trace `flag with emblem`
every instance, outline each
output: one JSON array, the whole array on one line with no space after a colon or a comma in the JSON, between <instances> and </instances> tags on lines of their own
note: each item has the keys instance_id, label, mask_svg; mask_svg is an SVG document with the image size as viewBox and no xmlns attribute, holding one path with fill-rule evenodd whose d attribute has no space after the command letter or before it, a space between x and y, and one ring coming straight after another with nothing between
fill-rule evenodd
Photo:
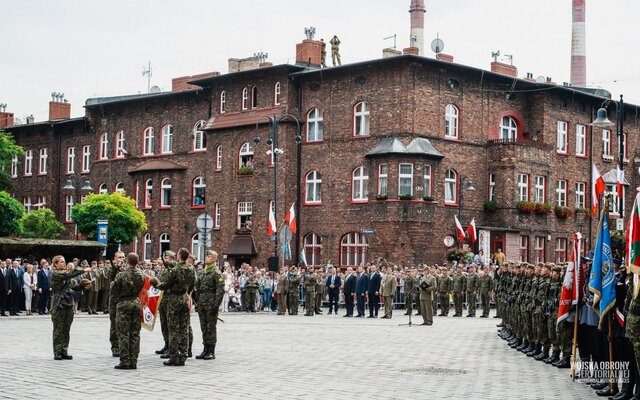
<instances>
[{"instance_id":1,"label":"flag with emblem","mask_svg":"<svg viewBox=\"0 0 640 400\"><path fill-rule=\"evenodd\" d=\"M597 240L595 247L592 269L588 286L589 290L594 296L592 307L600 317L599 328L601 326L607 313L614 307L616 299L616 295L615 291L616 281L613 265L613 257L612 253L608 219L606 210L603 210L600 220L599 229Z\"/></svg>"},{"instance_id":2,"label":"flag with emblem","mask_svg":"<svg viewBox=\"0 0 640 400\"><path fill-rule=\"evenodd\" d=\"M578 303L580 291L580 259L582 240L581 242L582 237L580 233L575 233L573 236L573 243L564 278L558 308L557 324L566 319L575 311L572 307Z\"/></svg>"},{"instance_id":3,"label":"flag with emblem","mask_svg":"<svg viewBox=\"0 0 640 400\"><path fill-rule=\"evenodd\" d=\"M142 308L142 327L150 331L153 331L157 316L157 312L162 296L162 292L151 285L149 281L149 276L145 274L145 280L143 288L139 294Z\"/></svg>"}]
</instances>

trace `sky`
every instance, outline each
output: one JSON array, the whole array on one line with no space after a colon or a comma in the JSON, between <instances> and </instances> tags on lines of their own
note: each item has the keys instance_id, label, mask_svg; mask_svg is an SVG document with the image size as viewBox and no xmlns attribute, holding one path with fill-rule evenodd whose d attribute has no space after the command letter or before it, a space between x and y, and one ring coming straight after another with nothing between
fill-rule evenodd
<instances>
[{"instance_id":1,"label":"sky","mask_svg":"<svg viewBox=\"0 0 640 400\"><path fill-rule=\"evenodd\" d=\"M328 41L335 33L340 39L343 64L381 58L383 48L393 46L393 39L383 39L397 34L397 49L409 47L409 0L141 0L2 0L0 15L0 103L7 103L6 111L23 120L32 114L37 122L47 120L51 92L62 92L71 104L72 117L83 116L85 99L147 92L147 78L142 75L143 67L152 64L151 84L170 92L172 78L212 71L227 72L227 59L249 57L259 52L268 53L268 60L274 64L295 63L295 45L303 40L305 27L315 26L317 39ZM531 72L535 77L545 76L560 84L570 81L571 0L426 0L425 31L425 56L433 58L429 44L438 35L445 43L444 53L455 56L455 62L489 70L493 51L512 55L520 78ZM640 2L636 0L586 0L587 85L608 89L616 100L622 92L627 103L640 104L640 28Z\"/></svg>"}]
</instances>

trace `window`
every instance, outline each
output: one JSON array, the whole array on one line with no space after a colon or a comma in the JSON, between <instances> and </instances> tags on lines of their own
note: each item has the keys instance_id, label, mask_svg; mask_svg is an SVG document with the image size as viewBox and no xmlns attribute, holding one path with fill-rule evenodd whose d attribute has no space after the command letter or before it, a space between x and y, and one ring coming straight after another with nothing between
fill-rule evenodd
<instances>
[{"instance_id":1,"label":"window","mask_svg":"<svg viewBox=\"0 0 640 400\"><path fill-rule=\"evenodd\" d=\"M221 207L220 203L215 203L214 208L214 224L213 228L216 229L220 229L221 225Z\"/></svg>"},{"instance_id":2,"label":"window","mask_svg":"<svg viewBox=\"0 0 640 400\"><path fill-rule=\"evenodd\" d=\"M127 153L126 149L125 148L125 142L124 131L120 130L116 135L116 143L115 158L124 158Z\"/></svg>"},{"instance_id":3,"label":"window","mask_svg":"<svg viewBox=\"0 0 640 400\"><path fill-rule=\"evenodd\" d=\"M534 247L535 259L535 264L542 263L546 262L545 250L546 238L542 236L539 236L535 237Z\"/></svg>"},{"instance_id":4,"label":"window","mask_svg":"<svg viewBox=\"0 0 640 400\"><path fill-rule=\"evenodd\" d=\"M311 171L306 175L305 194L306 192L305 201L306 204L317 204L321 203L322 199L321 195L322 177L320 173L316 171Z\"/></svg>"},{"instance_id":5,"label":"window","mask_svg":"<svg viewBox=\"0 0 640 400\"><path fill-rule=\"evenodd\" d=\"M603 159L608 160L613 160L613 156L611 154L611 131L609 130L604 130L602 131L603 153Z\"/></svg>"},{"instance_id":6,"label":"window","mask_svg":"<svg viewBox=\"0 0 640 400\"><path fill-rule=\"evenodd\" d=\"M147 127L143 133L143 155L147 156L154 154L155 140L154 130L153 127Z\"/></svg>"},{"instance_id":7,"label":"window","mask_svg":"<svg viewBox=\"0 0 640 400\"><path fill-rule=\"evenodd\" d=\"M47 203L46 202L46 197L44 196L38 196L37 199L37 203L32 206L36 207L37 209L41 209L46 208Z\"/></svg>"},{"instance_id":8,"label":"window","mask_svg":"<svg viewBox=\"0 0 640 400\"><path fill-rule=\"evenodd\" d=\"M379 164L378 181L378 196L388 196L388 164Z\"/></svg>"},{"instance_id":9,"label":"window","mask_svg":"<svg viewBox=\"0 0 640 400\"><path fill-rule=\"evenodd\" d=\"M310 142L323 141L323 118L318 108L314 108L309 111L307 118L307 136L306 141Z\"/></svg>"},{"instance_id":10,"label":"window","mask_svg":"<svg viewBox=\"0 0 640 400\"><path fill-rule=\"evenodd\" d=\"M108 146L109 142L108 137L108 132L107 134L106 132L101 135L99 145L99 159L102 160L107 160L108 158Z\"/></svg>"},{"instance_id":11,"label":"window","mask_svg":"<svg viewBox=\"0 0 640 400\"><path fill-rule=\"evenodd\" d=\"M563 263L567 262L567 246L568 240L565 238L557 238L556 241L555 256L555 260L556 264Z\"/></svg>"},{"instance_id":12,"label":"window","mask_svg":"<svg viewBox=\"0 0 640 400\"><path fill-rule=\"evenodd\" d=\"M217 171L221 171L222 169L223 160L222 156L223 156L222 150L222 146L220 145L219 144L216 148L216 159L215 170Z\"/></svg>"},{"instance_id":13,"label":"window","mask_svg":"<svg viewBox=\"0 0 640 400\"><path fill-rule=\"evenodd\" d=\"M205 192L206 186L204 177L198 177L193 180L192 199L192 207L204 207L205 203Z\"/></svg>"},{"instance_id":14,"label":"window","mask_svg":"<svg viewBox=\"0 0 640 400\"><path fill-rule=\"evenodd\" d=\"M340 266L351 266L355 267L367 263L367 257L368 245L365 236L357 232L352 232L342 237L340 249Z\"/></svg>"},{"instance_id":15,"label":"window","mask_svg":"<svg viewBox=\"0 0 640 400\"><path fill-rule=\"evenodd\" d=\"M322 249L321 238L318 234L310 233L304 237L304 252L306 261L308 265L321 265L321 255Z\"/></svg>"},{"instance_id":16,"label":"window","mask_svg":"<svg viewBox=\"0 0 640 400\"><path fill-rule=\"evenodd\" d=\"M144 248L143 259L146 260L150 260L152 256L152 245L150 232L144 235Z\"/></svg>"},{"instance_id":17,"label":"window","mask_svg":"<svg viewBox=\"0 0 640 400\"><path fill-rule=\"evenodd\" d=\"M529 175L527 174L519 174L518 177L518 200L521 201L529 201Z\"/></svg>"},{"instance_id":18,"label":"window","mask_svg":"<svg viewBox=\"0 0 640 400\"><path fill-rule=\"evenodd\" d=\"M277 82L274 87L274 105L280 105L281 86L280 82Z\"/></svg>"},{"instance_id":19,"label":"window","mask_svg":"<svg viewBox=\"0 0 640 400\"><path fill-rule=\"evenodd\" d=\"M33 151L34 150L27 150L25 153L24 174L26 176L31 176L32 174Z\"/></svg>"},{"instance_id":20,"label":"window","mask_svg":"<svg viewBox=\"0 0 640 400\"><path fill-rule=\"evenodd\" d=\"M90 162L91 146L89 145L85 145L84 147L83 145L82 156L82 163L81 172L85 173L90 171Z\"/></svg>"},{"instance_id":21,"label":"window","mask_svg":"<svg viewBox=\"0 0 640 400\"><path fill-rule=\"evenodd\" d=\"M586 157L586 126L578 124L576 127L576 156L582 157Z\"/></svg>"},{"instance_id":22,"label":"window","mask_svg":"<svg viewBox=\"0 0 640 400\"><path fill-rule=\"evenodd\" d=\"M254 150L252 145L248 142L242 145L239 152L239 168L253 168L254 164L253 163L253 158Z\"/></svg>"},{"instance_id":23,"label":"window","mask_svg":"<svg viewBox=\"0 0 640 400\"><path fill-rule=\"evenodd\" d=\"M445 204L457 204L457 174L454 170L450 169L445 172Z\"/></svg>"},{"instance_id":24,"label":"window","mask_svg":"<svg viewBox=\"0 0 640 400\"><path fill-rule=\"evenodd\" d=\"M117 193L125 194L124 184L121 182L117 182L115 186L115 190L113 190Z\"/></svg>"},{"instance_id":25,"label":"window","mask_svg":"<svg viewBox=\"0 0 640 400\"><path fill-rule=\"evenodd\" d=\"M557 181L556 192L556 205L562 207L566 207L567 205L566 192L567 184L566 180L559 180Z\"/></svg>"},{"instance_id":26,"label":"window","mask_svg":"<svg viewBox=\"0 0 640 400\"><path fill-rule=\"evenodd\" d=\"M489 176L489 196L488 200L491 201L495 201L496 199L496 177L494 173L490 173Z\"/></svg>"},{"instance_id":27,"label":"window","mask_svg":"<svg viewBox=\"0 0 640 400\"><path fill-rule=\"evenodd\" d=\"M16 178L18 175L18 157L19 156L16 155L12 156L11 169L11 177Z\"/></svg>"},{"instance_id":28,"label":"window","mask_svg":"<svg viewBox=\"0 0 640 400\"><path fill-rule=\"evenodd\" d=\"M160 256L162 256L163 255L165 251L170 250L170 238L169 234L163 232L160 236L159 242L160 246L159 248L160 252Z\"/></svg>"},{"instance_id":29,"label":"window","mask_svg":"<svg viewBox=\"0 0 640 400\"><path fill-rule=\"evenodd\" d=\"M430 165L425 165L423 168L423 179L424 193L424 197L428 196L432 196L432 170Z\"/></svg>"},{"instance_id":30,"label":"window","mask_svg":"<svg viewBox=\"0 0 640 400\"><path fill-rule=\"evenodd\" d=\"M356 104L354 108L354 136L358 137L363 136L370 136L370 112L368 104L365 102L361 102Z\"/></svg>"},{"instance_id":31,"label":"window","mask_svg":"<svg viewBox=\"0 0 640 400\"><path fill-rule=\"evenodd\" d=\"M29 197L24 197L23 200L24 212L28 214L29 213L30 213L32 207L31 198Z\"/></svg>"},{"instance_id":32,"label":"window","mask_svg":"<svg viewBox=\"0 0 640 400\"><path fill-rule=\"evenodd\" d=\"M67 164L66 173L68 174L72 174L74 173L75 159L75 147L69 147L67 150Z\"/></svg>"},{"instance_id":33,"label":"window","mask_svg":"<svg viewBox=\"0 0 640 400\"><path fill-rule=\"evenodd\" d=\"M564 121L557 121L557 153L564 154L568 154L568 140L567 123Z\"/></svg>"},{"instance_id":34,"label":"window","mask_svg":"<svg viewBox=\"0 0 640 400\"><path fill-rule=\"evenodd\" d=\"M40 149L39 160L39 172L37 172L41 175L43 175L47 174L47 169L48 149L46 148L42 148L44 149Z\"/></svg>"},{"instance_id":35,"label":"window","mask_svg":"<svg viewBox=\"0 0 640 400\"><path fill-rule=\"evenodd\" d=\"M140 187L139 182L138 180L135 181L134 190L134 197L135 205L136 209L139 209L139 191Z\"/></svg>"},{"instance_id":36,"label":"window","mask_svg":"<svg viewBox=\"0 0 640 400\"><path fill-rule=\"evenodd\" d=\"M200 120L194 125L193 132L193 151L202 151L206 150L206 137L205 133L201 130L205 123L205 120Z\"/></svg>"},{"instance_id":37,"label":"window","mask_svg":"<svg viewBox=\"0 0 640 400\"><path fill-rule=\"evenodd\" d=\"M516 122L514 118L510 116L505 116L501 119L499 139L502 140L515 141L517 138L517 126Z\"/></svg>"},{"instance_id":38,"label":"window","mask_svg":"<svg viewBox=\"0 0 640 400\"><path fill-rule=\"evenodd\" d=\"M576 182L575 197L575 208L585 208L585 190L586 184L583 182Z\"/></svg>"},{"instance_id":39,"label":"window","mask_svg":"<svg viewBox=\"0 0 640 400\"><path fill-rule=\"evenodd\" d=\"M104 194L108 193L107 183L101 183L99 187L99 194Z\"/></svg>"},{"instance_id":40,"label":"window","mask_svg":"<svg viewBox=\"0 0 640 400\"><path fill-rule=\"evenodd\" d=\"M74 197L71 195L66 195L65 200L65 222L72 222L71 217L72 208L74 204Z\"/></svg>"},{"instance_id":41,"label":"window","mask_svg":"<svg viewBox=\"0 0 640 400\"><path fill-rule=\"evenodd\" d=\"M150 179L145 182L144 203L144 208L151 208L152 206L152 197L153 183L151 179Z\"/></svg>"},{"instance_id":42,"label":"window","mask_svg":"<svg viewBox=\"0 0 640 400\"><path fill-rule=\"evenodd\" d=\"M252 202L239 202L237 212L237 228L240 229L246 228L251 229L252 225Z\"/></svg>"},{"instance_id":43,"label":"window","mask_svg":"<svg viewBox=\"0 0 640 400\"><path fill-rule=\"evenodd\" d=\"M246 88L244 88L242 92L242 110L247 110L248 106L248 89Z\"/></svg>"},{"instance_id":44,"label":"window","mask_svg":"<svg viewBox=\"0 0 640 400\"><path fill-rule=\"evenodd\" d=\"M257 108L258 104L258 93L257 86L253 86L251 90L251 105L253 109Z\"/></svg>"},{"instance_id":45,"label":"window","mask_svg":"<svg viewBox=\"0 0 640 400\"><path fill-rule=\"evenodd\" d=\"M521 235L520 238L519 261L522 262L528 262L528 256L529 248L528 250L529 241L529 237L525 235Z\"/></svg>"},{"instance_id":46,"label":"window","mask_svg":"<svg viewBox=\"0 0 640 400\"><path fill-rule=\"evenodd\" d=\"M606 184L606 191L610 192L611 196L608 197L609 201L608 205L609 207L609 211L611 215L619 215L620 213L619 198L617 190L617 186L614 182L614 184ZM622 210L624 211L625 208L624 195L626 188L624 185L623 187Z\"/></svg>"},{"instance_id":47,"label":"window","mask_svg":"<svg viewBox=\"0 0 640 400\"><path fill-rule=\"evenodd\" d=\"M407 163L400 163L399 166L399 177L398 192L399 196L413 196L413 164Z\"/></svg>"},{"instance_id":48,"label":"window","mask_svg":"<svg viewBox=\"0 0 640 400\"><path fill-rule=\"evenodd\" d=\"M191 254L193 254L197 259L198 260L204 260L204 255L206 243L204 241L204 236L201 240L201 237L199 233L197 233L192 237L191 244Z\"/></svg>"},{"instance_id":49,"label":"window","mask_svg":"<svg viewBox=\"0 0 640 400\"><path fill-rule=\"evenodd\" d=\"M445 108L445 138L452 139L458 139L458 115L459 113L457 107L449 103Z\"/></svg>"},{"instance_id":50,"label":"window","mask_svg":"<svg viewBox=\"0 0 640 400\"><path fill-rule=\"evenodd\" d=\"M226 92L224 91L223 90L220 94L220 114L224 114L226 112L225 108L226 104Z\"/></svg>"},{"instance_id":51,"label":"window","mask_svg":"<svg viewBox=\"0 0 640 400\"><path fill-rule=\"evenodd\" d=\"M540 203L544 203L546 200L546 177L544 176L537 176L536 175L535 180L534 201Z\"/></svg>"},{"instance_id":52,"label":"window","mask_svg":"<svg viewBox=\"0 0 640 400\"><path fill-rule=\"evenodd\" d=\"M352 174L352 201L360 201L360 202L368 200L368 176L367 169L361 166L355 169Z\"/></svg>"},{"instance_id":53,"label":"window","mask_svg":"<svg viewBox=\"0 0 640 400\"><path fill-rule=\"evenodd\" d=\"M165 125L162 129L162 139L161 152L164 154L173 152L173 129L172 125Z\"/></svg>"},{"instance_id":54,"label":"window","mask_svg":"<svg viewBox=\"0 0 640 400\"><path fill-rule=\"evenodd\" d=\"M172 187L171 180L167 178L166 178L161 181L161 208L170 208L171 206L171 195Z\"/></svg>"}]
</instances>

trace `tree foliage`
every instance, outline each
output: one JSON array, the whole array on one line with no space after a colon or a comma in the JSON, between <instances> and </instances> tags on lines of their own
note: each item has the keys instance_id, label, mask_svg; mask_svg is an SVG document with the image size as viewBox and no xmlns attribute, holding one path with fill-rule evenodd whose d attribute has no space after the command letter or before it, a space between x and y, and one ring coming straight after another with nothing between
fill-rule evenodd
<instances>
[{"instance_id":1,"label":"tree foliage","mask_svg":"<svg viewBox=\"0 0 640 400\"><path fill-rule=\"evenodd\" d=\"M24 151L22 147L16 144L14 138L10 133L0 130L0 190L7 190L12 188L13 184L10 175L10 170L13 157L16 156L20 157L24 155Z\"/></svg>"},{"instance_id":2,"label":"tree foliage","mask_svg":"<svg viewBox=\"0 0 640 400\"><path fill-rule=\"evenodd\" d=\"M21 233L23 229L22 220L24 213L23 205L11 196L10 194L5 191L0 191L0 236L9 236Z\"/></svg>"},{"instance_id":3,"label":"tree foliage","mask_svg":"<svg viewBox=\"0 0 640 400\"><path fill-rule=\"evenodd\" d=\"M134 200L120 193L116 192L109 194L92 194L88 196L84 204L77 204L73 206L71 216L73 221L77 224L79 232L86 235L91 239L95 239L97 235L97 221L103 219L108 221L109 243L118 243L129 244L144 231L147 227L145 216L142 212L136 209Z\"/></svg>"},{"instance_id":4,"label":"tree foliage","mask_svg":"<svg viewBox=\"0 0 640 400\"><path fill-rule=\"evenodd\" d=\"M65 230L65 228L63 224L57 220L53 211L47 208L32 211L23 217L23 224L24 228L22 236L35 238L54 239L58 238Z\"/></svg>"}]
</instances>

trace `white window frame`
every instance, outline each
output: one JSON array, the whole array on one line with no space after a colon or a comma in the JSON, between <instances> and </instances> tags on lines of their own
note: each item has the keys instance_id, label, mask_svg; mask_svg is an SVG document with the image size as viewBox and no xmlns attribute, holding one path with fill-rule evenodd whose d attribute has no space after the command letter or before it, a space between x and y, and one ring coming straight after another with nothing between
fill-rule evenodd
<instances>
[{"instance_id":1,"label":"white window frame","mask_svg":"<svg viewBox=\"0 0 640 400\"><path fill-rule=\"evenodd\" d=\"M450 205L454 205L458 204L458 175L456 171L452 169L448 169L445 173L445 194L444 198L445 204Z\"/></svg>"},{"instance_id":2,"label":"white window frame","mask_svg":"<svg viewBox=\"0 0 640 400\"><path fill-rule=\"evenodd\" d=\"M253 202L238 202L237 211L237 229L247 228L247 222L252 219L252 210Z\"/></svg>"},{"instance_id":3,"label":"white window frame","mask_svg":"<svg viewBox=\"0 0 640 400\"><path fill-rule=\"evenodd\" d=\"M12 157L11 166L11 177L13 178L17 178L18 176L18 157L17 155L13 155Z\"/></svg>"},{"instance_id":4,"label":"white window frame","mask_svg":"<svg viewBox=\"0 0 640 400\"><path fill-rule=\"evenodd\" d=\"M170 235L167 233L161 233L159 237L159 253L161 258L163 254L163 244L167 243L167 249L170 249L170 242L171 244Z\"/></svg>"},{"instance_id":5,"label":"white window frame","mask_svg":"<svg viewBox=\"0 0 640 400\"><path fill-rule=\"evenodd\" d=\"M83 146L82 155L82 162L81 171L82 173L86 173L90 172L90 164L91 146L89 145L85 145Z\"/></svg>"},{"instance_id":6,"label":"white window frame","mask_svg":"<svg viewBox=\"0 0 640 400\"><path fill-rule=\"evenodd\" d=\"M154 155L155 149L155 132L153 127L146 127L143 132L143 156L149 156Z\"/></svg>"},{"instance_id":7,"label":"white window frame","mask_svg":"<svg viewBox=\"0 0 640 400\"><path fill-rule=\"evenodd\" d=\"M71 174L75 173L75 147L68 147L67 150L67 155L66 172L67 174Z\"/></svg>"},{"instance_id":8,"label":"white window frame","mask_svg":"<svg viewBox=\"0 0 640 400\"><path fill-rule=\"evenodd\" d=\"M535 264L537 264L542 262L543 264L546 260L545 248L546 246L546 237L542 236L536 236L534 240L534 248Z\"/></svg>"},{"instance_id":9,"label":"white window frame","mask_svg":"<svg viewBox=\"0 0 640 400\"><path fill-rule=\"evenodd\" d=\"M586 208L586 184L583 182L576 182L575 195L575 208L582 208L580 209Z\"/></svg>"},{"instance_id":10,"label":"white window frame","mask_svg":"<svg viewBox=\"0 0 640 400\"><path fill-rule=\"evenodd\" d=\"M221 204L217 201L214 205L214 218L213 229L220 229L221 225Z\"/></svg>"},{"instance_id":11,"label":"white window frame","mask_svg":"<svg viewBox=\"0 0 640 400\"><path fill-rule=\"evenodd\" d=\"M546 176L541 176L539 175L535 177L534 197L534 201L540 203L545 203L546 201L545 197L546 189Z\"/></svg>"},{"instance_id":12,"label":"white window frame","mask_svg":"<svg viewBox=\"0 0 640 400\"><path fill-rule=\"evenodd\" d=\"M242 93L242 111L244 111L248 109L248 99L249 95L248 92L248 88L244 87Z\"/></svg>"},{"instance_id":13,"label":"white window frame","mask_svg":"<svg viewBox=\"0 0 640 400\"><path fill-rule=\"evenodd\" d=\"M221 91L220 95L220 99L219 104L220 102L220 114L224 114L226 111L226 91Z\"/></svg>"},{"instance_id":14,"label":"white window frame","mask_svg":"<svg viewBox=\"0 0 640 400\"><path fill-rule=\"evenodd\" d=\"M459 127L458 123L459 119L459 110L455 105L451 104L447 104L445 108L445 138L454 140L458 140L459 136Z\"/></svg>"},{"instance_id":15,"label":"white window frame","mask_svg":"<svg viewBox=\"0 0 640 400\"><path fill-rule=\"evenodd\" d=\"M581 124L576 124L576 156L581 157L586 157L587 140L586 131L586 126Z\"/></svg>"},{"instance_id":16,"label":"white window frame","mask_svg":"<svg viewBox=\"0 0 640 400\"><path fill-rule=\"evenodd\" d=\"M353 135L355 137L365 137L370 136L370 110L368 102L359 102L354 106Z\"/></svg>"},{"instance_id":17,"label":"white window frame","mask_svg":"<svg viewBox=\"0 0 640 400\"><path fill-rule=\"evenodd\" d=\"M238 167L240 168L245 167L249 167L253 168L254 148L250 142L245 142L241 147L238 154L239 154L238 161L239 162ZM248 162L252 165L247 165Z\"/></svg>"},{"instance_id":18,"label":"white window frame","mask_svg":"<svg viewBox=\"0 0 640 400\"><path fill-rule=\"evenodd\" d=\"M555 245L555 262L558 264L567 262L568 242L568 238L556 238Z\"/></svg>"},{"instance_id":19,"label":"white window frame","mask_svg":"<svg viewBox=\"0 0 640 400\"><path fill-rule=\"evenodd\" d=\"M280 82L276 82L274 86L274 105L280 105L281 85L281 83Z\"/></svg>"},{"instance_id":20,"label":"white window frame","mask_svg":"<svg viewBox=\"0 0 640 400\"><path fill-rule=\"evenodd\" d=\"M619 199L617 191L617 183L611 184L606 184L606 191L611 193L611 196L608 196L609 202L609 214L612 216L618 216L620 215L618 203L619 203ZM625 207L625 196L626 186L623 185L622 209L624 213Z\"/></svg>"},{"instance_id":21,"label":"white window frame","mask_svg":"<svg viewBox=\"0 0 640 400\"><path fill-rule=\"evenodd\" d=\"M99 147L100 151L99 152L99 159L102 160L108 160L108 147L109 141L107 132L105 132L100 136Z\"/></svg>"},{"instance_id":22,"label":"white window frame","mask_svg":"<svg viewBox=\"0 0 640 400\"><path fill-rule=\"evenodd\" d=\"M166 124L168 125L163 126L161 136L162 145L161 148L161 154L173 154L173 147L174 143L173 139L174 135L173 130L173 126L170 124Z\"/></svg>"},{"instance_id":23,"label":"white window frame","mask_svg":"<svg viewBox=\"0 0 640 400\"><path fill-rule=\"evenodd\" d=\"M37 199L37 203L33 206L36 207L37 209L41 209L46 208L47 203L46 202L46 196L38 196Z\"/></svg>"},{"instance_id":24,"label":"white window frame","mask_svg":"<svg viewBox=\"0 0 640 400\"><path fill-rule=\"evenodd\" d=\"M351 198L353 202L368 202L368 173L367 169L363 166L358 166L352 173L352 194Z\"/></svg>"},{"instance_id":25,"label":"white window frame","mask_svg":"<svg viewBox=\"0 0 640 400\"><path fill-rule=\"evenodd\" d=\"M120 193L124 195L126 193L125 190L123 182L117 182L114 188L114 193Z\"/></svg>"},{"instance_id":26,"label":"white window frame","mask_svg":"<svg viewBox=\"0 0 640 400\"><path fill-rule=\"evenodd\" d=\"M32 175L33 150L26 150L25 154L24 171L24 176L30 176Z\"/></svg>"},{"instance_id":27,"label":"white window frame","mask_svg":"<svg viewBox=\"0 0 640 400\"><path fill-rule=\"evenodd\" d=\"M489 176L489 193L488 200L491 201L495 201L496 197L496 177L495 173L490 173Z\"/></svg>"},{"instance_id":28,"label":"white window frame","mask_svg":"<svg viewBox=\"0 0 640 400\"><path fill-rule=\"evenodd\" d=\"M529 201L529 176L530 175L522 173L518 174L518 201Z\"/></svg>"},{"instance_id":29,"label":"white window frame","mask_svg":"<svg viewBox=\"0 0 640 400\"><path fill-rule=\"evenodd\" d=\"M143 207L144 209L148 209L152 208L153 203L153 180L148 178L145 182L144 189L144 203Z\"/></svg>"},{"instance_id":30,"label":"white window frame","mask_svg":"<svg viewBox=\"0 0 640 400\"><path fill-rule=\"evenodd\" d=\"M103 183L99 185L99 189L98 194L107 194L108 192L108 188L106 183Z\"/></svg>"},{"instance_id":31,"label":"white window frame","mask_svg":"<svg viewBox=\"0 0 640 400\"><path fill-rule=\"evenodd\" d=\"M604 160L612 161L613 157L611 153L611 130L606 129L602 129L602 133L603 151L602 156Z\"/></svg>"},{"instance_id":32,"label":"white window frame","mask_svg":"<svg viewBox=\"0 0 640 400\"><path fill-rule=\"evenodd\" d=\"M200 261L204 259L204 254L206 246L206 244L201 244L200 237L200 233L197 233L192 236L191 241L191 254L192 254L196 257L197 261Z\"/></svg>"},{"instance_id":33,"label":"white window frame","mask_svg":"<svg viewBox=\"0 0 640 400\"><path fill-rule=\"evenodd\" d=\"M318 171L314 170L308 173L305 177L305 204L322 204L322 175Z\"/></svg>"},{"instance_id":34,"label":"white window frame","mask_svg":"<svg viewBox=\"0 0 640 400\"><path fill-rule=\"evenodd\" d=\"M568 125L566 121L562 121L558 120L556 126L556 135L557 141L556 146L556 150L558 154L568 154Z\"/></svg>"},{"instance_id":35,"label":"white window frame","mask_svg":"<svg viewBox=\"0 0 640 400\"><path fill-rule=\"evenodd\" d=\"M556 206L563 207L567 207L567 181L565 180L558 180L556 184Z\"/></svg>"},{"instance_id":36,"label":"white window frame","mask_svg":"<svg viewBox=\"0 0 640 400\"><path fill-rule=\"evenodd\" d=\"M400 163L398 167L398 196L407 195L413 196L413 163ZM410 171L408 173L407 171L403 172L403 167L408 167ZM407 187L409 189L407 193L406 191Z\"/></svg>"},{"instance_id":37,"label":"white window frame","mask_svg":"<svg viewBox=\"0 0 640 400\"><path fill-rule=\"evenodd\" d=\"M200 176L195 178L192 182L191 205L191 207L197 208L201 208L205 207L206 203L206 182L204 177ZM201 198L202 202L199 204L195 203L197 198Z\"/></svg>"},{"instance_id":38,"label":"white window frame","mask_svg":"<svg viewBox=\"0 0 640 400\"><path fill-rule=\"evenodd\" d=\"M432 191L432 166L430 165L424 165L423 168L423 184L424 188L423 189L424 197L431 196L433 196Z\"/></svg>"},{"instance_id":39,"label":"white window frame","mask_svg":"<svg viewBox=\"0 0 640 400\"><path fill-rule=\"evenodd\" d=\"M316 142L323 141L324 133L323 116L318 108L312 108L307 115L307 133L306 142Z\"/></svg>"},{"instance_id":40,"label":"white window frame","mask_svg":"<svg viewBox=\"0 0 640 400\"><path fill-rule=\"evenodd\" d=\"M205 124L205 120L200 120L194 124L193 133L193 139L192 148L194 152L202 151L206 151L206 137L205 133L201 129Z\"/></svg>"},{"instance_id":41,"label":"white window frame","mask_svg":"<svg viewBox=\"0 0 640 400\"><path fill-rule=\"evenodd\" d=\"M151 233L146 233L143 238L144 247L143 248L143 258L146 262L147 261L151 259L152 249Z\"/></svg>"},{"instance_id":42,"label":"white window frame","mask_svg":"<svg viewBox=\"0 0 640 400\"><path fill-rule=\"evenodd\" d=\"M27 196L29 197L24 197L23 200L24 212L27 214L31 212L32 205L31 201L31 197Z\"/></svg>"},{"instance_id":43,"label":"white window frame","mask_svg":"<svg viewBox=\"0 0 640 400\"><path fill-rule=\"evenodd\" d=\"M304 238L303 243L304 251L307 263L312 266L321 265L322 243L321 236L314 233L308 233Z\"/></svg>"},{"instance_id":44,"label":"white window frame","mask_svg":"<svg viewBox=\"0 0 640 400\"><path fill-rule=\"evenodd\" d=\"M40 149L39 158L39 170L38 174L41 175L46 175L47 173L48 150L47 148L42 148Z\"/></svg>"},{"instance_id":45,"label":"white window frame","mask_svg":"<svg viewBox=\"0 0 640 400\"><path fill-rule=\"evenodd\" d=\"M340 244L340 266L352 266L354 267L366 264L367 260L368 248L369 246L366 239L366 236L358 232L352 232L342 236Z\"/></svg>"},{"instance_id":46,"label":"white window frame","mask_svg":"<svg viewBox=\"0 0 640 400\"><path fill-rule=\"evenodd\" d=\"M125 158L126 153L125 146L125 141L124 132L125 131L121 130L116 133L116 141L115 158L117 159L121 159Z\"/></svg>"},{"instance_id":47,"label":"white window frame","mask_svg":"<svg viewBox=\"0 0 640 400\"><path fill-rule=\"evenodd\" d=\"M522 262L527 262L528 260L529 246L529 236L527 235L520 235L519 240L519 261Z\"/></svg>"},{"instance_id":48,"label":"white window frame","mask_svg":"<svg viewBox=\"0 0 640 400\"><path fill-rule=\"evenodd\" d=\"M216 171L220 171L222 170L223 162L223 152L222 145L218 145L216 148L216 160L215 169Z\"/></svg>"},{"instance_id":49,"label":"white window frame","mask_svg":"<svg viewBox=\"0 0 640 400\"><path fill-rule=\"evenodd\" d=\"M517 123L515 119L511 116L508 115L501 118L499 136L499 140L516 141L517 139Z\"/></svg>"},{"instance_id":50,"label":"white window frame","mask_svg":"<svg viewBox=\"0 0 640 400\"><path fill-rule=\"evenodd\" d=\"M252 86L251 91L251 107L252 109L256 109L258 106L258 91L257 86Z\"/></svg>"},{"instance_id":51,"label":"white window frame","mask_svg":"<svg viewBox=\"0 0 640 400\"><path fill-rule=\"evenodd\" d=\"M164 178L161 182L161 201L160 208L171 208L172 192L172 181L168 178Z\"/></svg>"},{"instance_id":52,"label":"white window frame","mask_svg":"<svg viewBox=\"0 0 640 400\"><path fill-rule=\"evenodd\" d=\"M379 165L378 170L378 183L377 192L378 196L388 196L388 164L384 163Z\"/></svg>"},{"instance_id":53,"label":"white window frame","mask_svg":"<svg viewBox=\"0 0 640 400\"><path fill-rule=\"evenodd\" d=\"M73 195L66 195L65 198L65 222L69 223L72 222L71 215L71 211L74 204L74 199Z\"/></svg>"}]
</instances>

